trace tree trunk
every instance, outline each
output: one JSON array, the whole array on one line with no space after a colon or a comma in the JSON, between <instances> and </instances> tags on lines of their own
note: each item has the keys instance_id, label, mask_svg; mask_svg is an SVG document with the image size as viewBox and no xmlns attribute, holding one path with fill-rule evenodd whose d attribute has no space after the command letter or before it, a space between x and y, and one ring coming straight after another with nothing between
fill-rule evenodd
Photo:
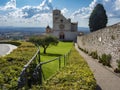
<instances>
[{"instance_id":1,"label":"tree trunk","mask_svg":"<svg viewBox=\"0 0 120 90\"><path fill-rule=\"evenodd\" d=\"M46 54L46 49L48 48L44 48L44 52L42 53Z\"/></svg>"}]
</instances>

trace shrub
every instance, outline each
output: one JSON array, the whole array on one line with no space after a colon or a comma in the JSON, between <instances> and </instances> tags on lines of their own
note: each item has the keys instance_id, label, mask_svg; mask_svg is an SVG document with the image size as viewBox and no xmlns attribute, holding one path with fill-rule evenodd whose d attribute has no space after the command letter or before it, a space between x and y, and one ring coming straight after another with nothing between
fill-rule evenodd
<instances>
[{"instance_id":1,"label":"shrub","mask_svg":"<svg viewBox=\"0 0 120 90\"><path fill-rule=\"evenodd\" d=\"M118 66L114 71L114 72L119 73L120 73L120 60L117 60L117 65L118 63L117 67Z\"/></svg>"},{"instance_id":2,"label":"shrub","mask_svg":"<svg viewBox=\"0 0 120 90\"><path fill-rule=\"evenodd\" d=\"M114 40L115 40L115 38L112 34L111 39Z\"/></svg>"},{"instance_id":3,"label":"shrub","mask_svg":"<svg viewBox=\"0 0 120 90\"><path fill-rule=\"evenodd\" d=\"M14 41L10 41L6 42L0 42L1 43L7 44L11 44L16 46L20 46L22 44L20 42Z\"/></svg>"},{"instance_id":4,"label":"shrub","mask_svg":"<svg viewBox=\"0 0 120 90\"><path fill-rule=\"evenodd\" d=\"M98 59L98 56L97 51L93 51L95 52L91 52L90 55L91 56L93 57L91 58Z\"/></svg>"},{"instance_id":5,"label":"shrub","mask_svg":"<svg viewBox=\"0 0 120 90\"><path fill-rule=\"evenodd\" d=\"M87 50L80 47L78 47L79 49L87 54L89 53Z\"/></svg>"},{"instance_id":6,"label":"shrub","mask_svg":"<svg viewBox=\"0 0 120 90\"><path fill-rule=\"evenodd\" d=\"M112 66L110 64L111 58L112 58L110 54L106 55L108 54L102 54L101 58L100 56L99 58L99 62L100 62L104 65L108 66Z\"/></svg>"},{"instance_id":7,"label":"shrub","mask_svg":"<svg viewBox=\"0 0 120 90\"><path fill-rule=\"evenodd\" d=\"M19 78L20 73L22 70L25 64L30 60L37 50L37 49L32 43L26 42L20 42L20 43L19 43L14 42L8 44L12 44L14 43L14 45L17 44L15 45L21 44L19 47L9 54L3 57L0 57L0 90L3 90L4 87L4 90L18 90L16 89L18 81L18 76Z\"/></svg>"}]
</instances>

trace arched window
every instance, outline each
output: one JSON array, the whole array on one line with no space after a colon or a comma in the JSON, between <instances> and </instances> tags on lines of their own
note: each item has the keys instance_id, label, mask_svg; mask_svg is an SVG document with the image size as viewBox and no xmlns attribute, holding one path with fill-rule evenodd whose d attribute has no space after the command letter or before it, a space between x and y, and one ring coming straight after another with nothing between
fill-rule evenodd
<instances>
[{"instance_id":1,"label":"arched window","mask_svg":"<svg viewBox=\"0 0 120 90\"><path fill-rule=\"evenodd\" d=\"M63 23L63 19L61 19L60 22Z\"/></svg>"}]
</instances>

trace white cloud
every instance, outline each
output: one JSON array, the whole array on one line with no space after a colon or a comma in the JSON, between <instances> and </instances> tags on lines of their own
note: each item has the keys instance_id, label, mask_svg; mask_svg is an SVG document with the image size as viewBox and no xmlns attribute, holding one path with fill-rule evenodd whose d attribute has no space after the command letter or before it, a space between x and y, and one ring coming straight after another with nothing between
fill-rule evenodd
<instances>
[{"instance_id":1,"label":"white cloud","mask_svg":"<svg viewBox=\"0 0 120 90\"><path fill-rule=\"evenodd\" d=\"M73 18L77 16L79 16L81 18L88 18L91 12L97 3L97 1L95 0L92 2L91 3L88 7L84 7L74 12L72 15Z\"/></svg>"},{"instance_id":2,"label":"white cloud","mask_svg":"<svg viewBox=\"0 0 120 90\"><path fill-rule=\"evenodd\" d=\"M9 3L8 1L4 7L0 7L0 10L5 10L3 11L8 10L13 10L17 9L16 6L16 0L10 0Z\"/></svg>"},{"instance_id":3,"label":"white cloud","mask_svg":"<svg viewBox=\"0 0 120 90\"><path fill-rule=\"evenodd\" d=\"M120 0L116 0L115 3L115 8L116 10L120 10Z\"/></svg>"},{"instance_id":4,"label":"white cloud","mask_svg":"<svg viewBox=\"0 0 120 90\"><path fill-rule=\"evenodd\" d=\"M30 24L33 25L45 26L45 25L49 24L50 20L51 22L50 18L50 16L52 20L51 12L52 13L53 8L52 3L51 5L52 0L43 0L43 2L37 6L25 6L21 8L16 8L16 0L12 0L8 2L7 2L5 6L4 7L0 7L0 12L4 13L2 14L0 14L0 16L1 18L2 16L2 20L0 17L0 24L1 25L8 24L9 26L12 25L20 25L29 26Z\"/></svg>"},{"instance_id":5,"label":"white cloud","mask_svg":"<svg viewBox=\"0 0 120 90\"><path fill-rule=\"evenodd\" d=\"M67 8L63 8L61 11L61 12L64 16L68 11L68 9Z\"/></svg>"},{"instance_id":6,"label":"white cloud","mask_svg":"<svg viewBox=\"0 0 120 90\"><path fill-rule=\"evenodd\" d=\"M90 14L96 5L98 3L102 3L105 8L105 9L107 13L108 17L120 17L120 12L119 14L120 10L120 0L93 0L89 6L87 7L85 7L81 8L73 13L73 17L78 16L80 16L82 18L87 18L91 15Z\"/></svg>"},{"instance_id":7,"label":"white cloud","mask_svg":"<svg viewBox=\"0 0 120 90\"><path fill-rule=\"evenodd\" d=\"M49 24L51 25L52 19L52 12L53 8L52 4L51 4L53 0L43 0L42 3L41 3L37 6L26 6L19 8L16 7L16 0L8 0L10 1L6 3L5 6L1 6L0 9L0 25L3 26L1 25L16 26L14 25L19 26L45 26ZM120 19L115 19L113 20L113 18L120 18L120 0L93 0L88 7L83 7L78 10L77 10L71 15L72 21L78 21L79 19L79 26L87 26L88 24L88 19L90 15L90 14L95 6L96 6L97 3L102 3L104 6L107 12L108 17L109 15L109 19L110 23L112 23L116 21L116 22L120 21ZM70 11L66 8L63 8L61 11L64 16L68 15L68 11ZM110 19L111 17L112 19Z\"/></svg>"},{"instance_id":8,"label":"white cloud","mask_svg":"<svg viewBox=\"0 0 120 90\"><path fill-rule=\"evenodd\" d=\"M79 20L79 24L80 24L82 20L84 22L85 20L87 24L88 23L88 19L92 11L96 5L98 3L102 3L106 11L108 18L109 22L108 25L110 25L119 21L120 23L120 0L93 0L88 7L83 7L78 10L77 10L73 13L71 17L75 20Z\"/></svg>"}]
</instances>

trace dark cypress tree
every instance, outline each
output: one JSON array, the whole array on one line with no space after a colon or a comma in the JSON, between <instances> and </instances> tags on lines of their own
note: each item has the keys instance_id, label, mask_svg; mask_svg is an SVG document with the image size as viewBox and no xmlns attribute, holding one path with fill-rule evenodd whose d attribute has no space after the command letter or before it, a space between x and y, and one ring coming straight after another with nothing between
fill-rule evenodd
<instances>
[{"instance_id":1,"label":"dark cypress tree","mask_svg":"<svg viewBox=\"0 0 120 90\"><path fill-rule=\"evenodd\" d=\"M91 32L95 31L102 28L106 27L108 19L107 18L106 12L102 4L97 4L93 11L92 12L89 19L89 27Z\"/></svg>"}]
</instances>

